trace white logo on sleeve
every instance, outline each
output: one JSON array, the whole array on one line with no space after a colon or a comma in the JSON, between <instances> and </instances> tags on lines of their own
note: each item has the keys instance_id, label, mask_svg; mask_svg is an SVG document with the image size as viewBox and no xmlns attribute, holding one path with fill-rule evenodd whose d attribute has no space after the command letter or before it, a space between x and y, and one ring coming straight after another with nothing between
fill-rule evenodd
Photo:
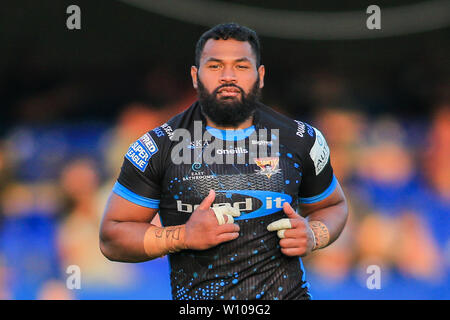
<instances>
[{"instance_id":1,"label":"white logo on sleeve","mask_svg":"<svg viewBox=\"0 0 450 320\"><path fill-rule=\"evenodd\" d=\"M320 131L315 128L313 128L316 134L316 138L314 144L311 149L310 152L310 156L314 163L316 176L317 175L323 170L323 169L328 161L330 153L329 148L327 144L325 139Z\"/></svg>"},{"instance_id":2,"label":"white logo on sleeve","mask_svg":"<svg viewBox=\"0 0 450 320\"><path fill-rule=\"evenodd\" d=\"M146 133L129 147L128 151L125 156L129 161L141 171L144 173L147 166L152 155L153 155L159 150L155 142L148 132Z\"/></svg>"}]
</instances>

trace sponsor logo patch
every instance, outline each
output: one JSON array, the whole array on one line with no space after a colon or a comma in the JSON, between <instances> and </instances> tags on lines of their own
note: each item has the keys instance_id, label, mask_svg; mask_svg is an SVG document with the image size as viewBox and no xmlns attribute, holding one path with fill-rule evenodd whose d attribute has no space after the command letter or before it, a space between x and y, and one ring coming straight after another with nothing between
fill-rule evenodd
<instances>
[{"instance_id":1,"label":"sponsor logo patch","mask_svg":"<svg viewBox=\"0 0 450 320\"><path fill-rule=\"evenodd\" d=\"M272 141L262 140L251 140L251 144L254 145L263 146L261 145L266 145L270 146L274 143Z\"/></svg>"},{"instance_id":2,"label":"sponsor logo patch","mask_svg":"<svg viewBox=\"0 0 450 320\"><path fill-rule=\"evenodd\" d=\"M165 135L166 134L162 131L161 127L158 127L154 129L153 130L157 136L157 137L161 137Z\"/></svg>"},{"instance_id":3,"label":"sponsor logo patch","mask_svg":"<svg viewBox=\"0 0 450 320\"><path fill-rule=\"evenodd\" d=\"M245 148L239 147L237 147L233 149L218 149L216 150L216 154L222 155L225 154L225 155L230 154L244 154L248 153L248 150Z\"/></svg>"},{"instance_id":4,"label":"sponsor logo patch","mask_svg":"<svg viewBox=\"0 0 450 320\"><path fill-rule=\"evenodd\" d=\"M312 127L308 124L306 124L308 134L312 137L313 137L313 133L314 133L313 127Z\"/></svg>"},{"instance_id":5,"label":"sponsor logo patch","mask_svg":"<svg viewBox=\"0 0 450 320\"><path fill-rule=\"evenodd\" d=\"M201 140L202 139L198 140L192 141L188 144L190 145L186 148L192 149L201 148L205 147L209 145L209 142L206 140Z\"/></svg>"},{"instance_id":6,"label":"sponsor logo patch","mask_svg":"<svg viewBox=\"0 0 450 320\"><path fill-rule=\"evenodd\" d=\"M172 127L166 123L164 123L161 127L165 132L169 138L171 141L172 139L172 137L174 133Z\"/></svg>"},{"instance_id":7,"label":"sponsor logo patch","mask_svg":"<svg viewBox=\"0 0 450 320\"><path fill-rule=\"evenodd\" d=\"M299 137L303 137L303 135L305 132L305 124L303 122L296 120L293 121L297 123L297 130L296 135L301 136Z\"/></svg>"},{"instance_id":8,"label":"sponsor logo patch","mask_svg":"<svg viewBox=\"0 0 450 320\"><path fill-rule=\"evenodd\" d=\"M141 171L144 172L147 166L152 155L154 155L158 150L157 146L152 138L149 133L146 133L129 147L128 151L125 156L133 165Z\"/></svg>"},{"instance_id":9,"label":"sponsor logo patch","mask_svg":"<svg viewBox=\"0 0 450 320\"><path fill-rule=\"evenodd\" d=\"M316 134L316 138L313 146L310 151L310 156L314 163L316 176L317 175L323 170L323 169L328 161L330 153L329 148L327 144L325 139L320 131L315 128L313 128Z\"/></svg>"},{"instance_id":10,"label":"sponsor logo patch","mask_svg":"<svg viewBox=\"0 0 450 320\"><path fill-rule=\"evenodd\" d=\"M259 174L265 175L269 178L274 174L275 174L281 171L281 169L278 169L279 158L277 157L267 157L263 158L254 158L255 163L256 163L261 170L254 170Z\"/></svg>"},{"instance_id":11,"label":"sponsor logo patch","mask_svg":"<svg viewBox=\"0 0 450 320\"><path fill-rule=\"evenodd\" d=\"M213 207L227 206L236 208L241 212L241 216L233 219L236 220L252 219L268 215L281 211L283 207L284 202L292 203L292 197L287 194L276 192L256 190L215 190L219 193L224 193L230 198L234 195L244 196L245 198L238 201L234 201L230 203L214 203ZM177 208L178 212L191 213L200 205L198 204L183 203L181 200L177 200ZM254 203L253 199L258 200Z\"/></svg>"}]
</instances>

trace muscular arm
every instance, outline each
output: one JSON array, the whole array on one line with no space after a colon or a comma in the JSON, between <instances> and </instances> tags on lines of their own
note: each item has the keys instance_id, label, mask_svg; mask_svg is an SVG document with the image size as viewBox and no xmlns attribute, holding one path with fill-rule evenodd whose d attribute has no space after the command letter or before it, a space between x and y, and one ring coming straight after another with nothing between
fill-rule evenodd
<instances>
[{"instance_id":1,"label":"muscular arm","mask_svg":"<svg viewBox=\"0 0 450 320\"><path fill-rule=\"evenodd\" d=\"M322 246L327 246L334 242L340 235L345 225L348 214L348 208L345 196L340 185L338 183L333 193L326 198L318 202L311 204L301 204L300 209L301 215L307 219L316 237L316 240L321 244L325 242L327 243Z\"/></svg>"},{"instance_id":2,"label":"muscular arm","mask_svg":"<svg viewBox=\"0 0 450 320\"><path fill-rule=\"evenodd\" d=\"M151 259L146 253L144 247L144 240L145 234L158 210L144 207L135 204L121 197L112 192L107 203L100 229L100 248L105 257L113 261L130 262L142 262Z\"/></svg>"},{"instance_id":3,"label":"muscular arm","mask_svg":"<svg viewBox=\"0 0 450 320\"><path fill-rule=\"evenodd\" d=\"M100 230L100 249L107 258L114 261L129 262L141 262L149 260L174 252L186 249L205 250L221 243L235 239L239 236L239 226L233 223L219 224L216 215L211 206L215 198L215 193L212 189L209 194L192 214L185 224L176 226L158 227L150 223L159 209L151 209L137 205L113 193L108 200Z\"/></svg>"}]
</instances>

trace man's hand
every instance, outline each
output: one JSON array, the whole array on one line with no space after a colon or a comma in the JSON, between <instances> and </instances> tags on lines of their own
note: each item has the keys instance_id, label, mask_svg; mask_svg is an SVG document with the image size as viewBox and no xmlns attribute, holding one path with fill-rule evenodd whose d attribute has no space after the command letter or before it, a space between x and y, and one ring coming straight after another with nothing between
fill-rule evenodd
<instances>
[{"instance_id":1,"label":"man's hand","mask_svg":"<svg viewBox=\"0 0 450 320\"><path fill-rule=\"evenodd\" d=\"M280 243L282 253L288 256L304 256L310 253L315 246L315 236L307 220L296 213L289 203L285 202L283 205L283 210L288 218L278 220L268 225L267 229L270 231L277 231L277 235L281 238Z\"/></svg>"},{"instance_id":2,"label":"man's hand","mask_svg":"<svg viewBox=\"0 0 450 320\"><path fill-rule=\"evenodd\" d=\"M210 190L210 192L207 196L194 211L185 226L185 245L186 249L203 250L213 247L223 242L234 240L238 237L240 228L237 224L232 223L232 216L224 213L222 217L224 224L219 225L219 221L220 216L219 212L215 213L211 206L215 199L215 194L214 190Z\"/></svg>"}]
</instances>

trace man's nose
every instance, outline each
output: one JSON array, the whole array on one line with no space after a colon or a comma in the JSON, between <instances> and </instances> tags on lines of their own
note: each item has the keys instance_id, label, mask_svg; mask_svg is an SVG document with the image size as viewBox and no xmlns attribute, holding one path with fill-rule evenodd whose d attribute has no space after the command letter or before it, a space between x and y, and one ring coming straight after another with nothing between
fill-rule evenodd
<instances>
[{"instance_id":1,"label":"man's nose","mask_svg":"<svg viewBox=\"0 0 450 320\"><path fill-rule=\"evenodd\" d=\"M220 82L223 83L228 83L232 82L233 83L237 81L235 72L234 72L233 68L224 68L221 74L220 78Z\"/></svg>"}]
</instances>

